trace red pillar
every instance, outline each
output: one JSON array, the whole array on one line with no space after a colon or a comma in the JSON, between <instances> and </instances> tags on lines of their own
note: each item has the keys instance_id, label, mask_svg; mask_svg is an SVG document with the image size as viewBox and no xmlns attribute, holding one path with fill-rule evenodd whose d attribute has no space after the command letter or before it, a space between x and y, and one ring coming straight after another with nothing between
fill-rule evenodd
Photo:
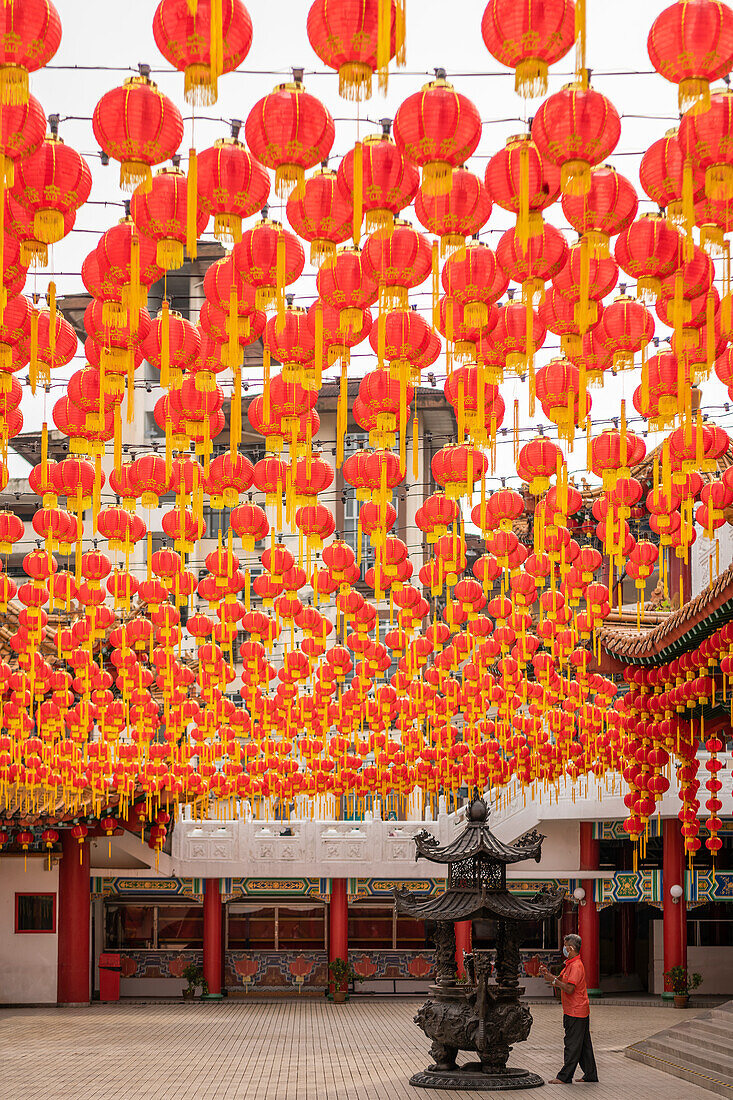
<instances>
[{"instance_id":1,"label":"red pillar","mask_svg":"<svg viewBox=\"0 0 733 1100\"><path fill-rule=\"evenodd\" d=\"M589 995L600 996L599 935L599 916L593 896L594 884L593 879L582 879L581 884L585 892L585 897L578 910L578 932L582 939L581 956L585 969ZM593 837L593 822L580 822L580 870L599 870L599 841Z\"/></svg>"},{"instance_id":2,"label":"red pillar","mask_svg":"<svg viewBox=\"0 0 733 1100\"><path fill-rule=\"evenodd\" d=\"M664 972L675 966L687 966L686 900L684 894L676 903L670 893L670 887L674 885L685 886L685 870L684 847L680 823L677 818L664 818L663 823L663 914ZM663 997L672 997L665 982Z\"/></svg>"},{"instance_id":3,"label":"red pillar","mask_svg":"<svg viewBox=\"0 0 733 1100\"><path fill-rule=\"evenodd\" d=\"M561 943L564 939L564 937L570 934L577 934L578 930L578 915L571 901L564 900L560 923Z\"/></svg>"},{"instance_id":4,"label":"red pillar","mask_svg":"<svg viewBox=\"0 0 733 1100\"><path fill-rule=\"evenodd\" d=\"M84 1004L90 1002L90 856L88 840L83 840L80 845L69 829L60 830L63 855L59 865L58 910L58 926L57 1003L62 1004Z\"/></svg>"},{"instance_id":5,"label":"red pillar","mask_svg":"<svg viewBox=\"0 0 733 1100\"><path fill-rule=\"evenodd\" d=\"M207 878L205 882L203 942L203 973L208 986L208 997L217 998L222 997L222 904L218 879Z\"/></svg>"},{"instance_id":6,"label":"red pillar","mask_svg":"<svg viewBox=\"0 0 733 1100\"><path fill-rule=\"evenodd\" d=\"M348 913L347 880L343 878L333 878L331 882L331 891L329 907L329 963L337 959L342 959L348 962ZM340 989L347 990L347 983L342 983ZM329 984L332 993L334 990L333 982Z\"/></svg>"},{"instance_id":7,"label":"red pillar","mask_svg":"<svg viewBox=\"0 0 733 1100\"><path fill-rule=\"evenodd\" d=\"M455 922L456 960L458 977L462 977L464 973L464 953L469 954L472 948L472 921Z\"/></svg>"}]
</instances>

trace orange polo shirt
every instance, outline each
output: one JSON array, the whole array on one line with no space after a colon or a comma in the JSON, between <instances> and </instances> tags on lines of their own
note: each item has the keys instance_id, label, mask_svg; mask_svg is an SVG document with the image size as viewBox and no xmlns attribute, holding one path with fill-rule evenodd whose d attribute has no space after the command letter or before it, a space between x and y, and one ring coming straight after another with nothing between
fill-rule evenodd
<instances>
[{"instance_id":1,"label":"orange polo shirt","mask_svg":"<svg viewBox=\"0 0 733 1100\"><path fill-rule=\"evenodd\" d=\"M568 960L559 976L562 981L574 984L575 988L571 994L561 990L561 999L564 1015L583 1018L589 1016L589 1000L587 992L586 979L584 967L580 957L576 956Z\"/></svg>"}]
</instances>

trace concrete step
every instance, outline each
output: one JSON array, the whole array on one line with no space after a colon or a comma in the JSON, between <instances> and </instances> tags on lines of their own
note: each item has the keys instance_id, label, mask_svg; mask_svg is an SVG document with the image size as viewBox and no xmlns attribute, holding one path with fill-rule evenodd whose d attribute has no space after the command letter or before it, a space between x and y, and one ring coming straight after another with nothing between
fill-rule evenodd
<instances>
[{"instance_id":1,"label":"concrete step","mask_svg":"<svg viewBox=\"0 0 733 1100\"><path fill-rule=\"evenodd\" d=\"M714 1071L724 1079L733 1082L733 1057L729 1047L721 1051L703 1044L693 1038L682 1038L676 1035L673 1040L669 1038L656 1039L653 1037L638 1045L648 1052L677 1063L686 1064L708 1071Z\"/></svg>"},{"instance_id":2,"label":"concrete step","mask_svg":"<svg viewBox=\"0 0 733 1100\"><path fill-rule=\"evenodd\" d=\"M627 1048L625 1053L627 1057L651 1066L733 1100L733 1001L722 1006L713 1008L694 1017L682 1020L677 1024Z\"/></svg>"},{"instance_id":3,"label":"concrete step","mask_svg":"<svg viewBox=\"0 0 733 1100\"><path fill-rule=\"evenodd\" d=\"M707 1074L662 1060L639 1049L628 1047L625 1055L631 1059L703 1088L715 1094L729 1098L733 1097L733 1086L717 1079Z\"/></svg>"}]
</instances>

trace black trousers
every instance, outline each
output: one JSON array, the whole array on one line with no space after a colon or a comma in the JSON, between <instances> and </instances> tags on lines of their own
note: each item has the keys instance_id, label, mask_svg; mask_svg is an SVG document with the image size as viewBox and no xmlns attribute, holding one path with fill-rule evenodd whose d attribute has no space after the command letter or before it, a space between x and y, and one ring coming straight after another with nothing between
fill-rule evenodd
<instances>
[{"instance_id":1,"label":"black trousers","mask_svg":"<svg viewBox=\"0 0 733 1100\"><path fill-rule=\"evenodd\" d=\"M563 1015L564 1033L564 1064L557 1076L562 1082L571 1082L575 1071L579 1063L586 1080L591 1081L597 1081L598 1077L596 1064L590 1034L589 1017L576 1017Z\"/></svg>"}]
</instances>

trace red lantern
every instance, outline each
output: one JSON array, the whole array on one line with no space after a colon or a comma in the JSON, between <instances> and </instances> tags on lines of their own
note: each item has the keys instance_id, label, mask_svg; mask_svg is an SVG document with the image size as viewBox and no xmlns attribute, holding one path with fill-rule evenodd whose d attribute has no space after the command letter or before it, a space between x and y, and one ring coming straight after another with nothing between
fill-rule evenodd
<instances>
[{"instance_id":1,"label":"red lantern","mask_svg":"<svg viewBox=\"0 0 733 1100\"><path fill-rule=\"evenodd\" d=\"M131 201L131 214L138 230L156 242L156 264L168 271L182 266L184 259L184 249L187 239L187 178L180 168L162 168L154 177L147 193L137 189ZM209 216L206 209L201 208L196 211L196 236L200 235L207 225Z\"/></svg>"},{"instance_id":2,"label":"red lantern","mask_svg":"<svg viewBox=\"0 0 733 1100\"><path fill-rule=\"evenodd\" d=\"M60 241L66 232L65 221L67 214L75 211L87 201L91 190L91 173L84 158L54 134L47 136L36 152L19 162L16 169L13 193L17 200L33 215L33 233L38 240L47 243Z\"/></svg>"},{"instance_id":3,"label":"red lantern","mask_svg":"<svg viewBox=\"0 0 733 1100\"><path fill-rule=\"evenodd\" d=\"M526 98L546 94L548 67L564 57L572 47L576 36L574 0L490 0L482 18L482 34L487 50L500 63L515 70L515 91Z\"/></svg>"},{"instance_id":4,"label":"red lantern","mask_svg":"<svg viewBox=\"0 0 733 1100\"><path fill-rule=\"evenodd\" d=\"M719 0L681 0L663 11L654 21L648 35L647 48L651 64L668 81L679 85L679 106L681 111L698 103L705 109L710 105L709 81L728 74L733 66L733 11Z\"/></svg>"},{"instance_id":5,"label":"red lantern","mask_svg":"<svg viewBox=\"0 0 733 1100\"><path fill-rule=\"evenodd\" d=\"M343 247L319 269L317 277L317 288L320 298L328 305L339 310L340 328L345 332L361 329L363 322L363 311L378 299L378 280L364 270L362 253L357 248Z\"/></svg>"},{"instance_id":6,"label":"red lantern","mask_svg":"<svg viewBox=\"0 0 733 1100\"><path fill-rule=\"evenodd\" d=\"M153 17L153 34L157 45L164 57L177 69L184 72L184 97L188 103L210 105L217 101L217 81L219 76L235 70L248 55L252 40L252 26L249 14L241 0L198 0L194 5L178 0L161 0ZM219 27L211 14L218 10Z\"/></svg>"},{"instance_id":7,"label":"red lantern","mask_svg":"<svg viewBox=\"0 0 733 1100\"><path fill-rule=\"evenodd\" d=\"M583 197L565 193L562 198L563 212L572 226L587 239L592 255L607 256L609 249L609 239L626 229L637 215L638 201L633 185L610 165L602 165L591 170L589 191Z\"/></svg>"},{"instance_id":8,"label":"red lantern","mask_svg":"<svg viewBox=\"0 0 733 1100\"><path fill-rule=\"evenodd\" d=\"M664 137L653 143L643 154L639 170L641 186L649 197L662 209L666 208L667 216L673 221L680 223L683 219L684 155L680 144L678 128L667 130ZM704 195L704 177L700 170L693 170L693 199L701 199Z\"/></svg>"},{"instance_id":9,"label":"red lantern","mask_svg":"<svg viewBox=\"0 0 733 1100\"><path fill-rule=\"evenodd\" d=\"M370 277L378 282L380 289L380 302L387 308L408 308L408 290L421 284L427 278L432 266L432 253L428 241L407 222L398 219L390 236L375 231L365 242L362 261L365 270Z\"/></svg>"},{"instance_id":10,"label":"red lantern","mask_svg":"<svg viewBox=\"0 0 733 1100\"><path fill-rule=\"evenodd\" d=\"M675 271L682 260L682 239L676 229L668 223L664 216L658 213L644 214L629 226L618 238L614 252L615 258L621 268L637 281L637 294L642 297L648 296L657 297L661 288L661 281Z\"/></svg>"},{"instance_id":11,"label":"red lantern","mask_svg":"<svg viewBox=\"0 0 733 1100\"><path fill-rule=\"evenodd\" d=\"M93 118L93 131L100 148L111 157L120 162L120 185L123 190L133 191L140 183L145 191L149 189L152 178L151 167L170 159L177 151L183 137L183 122L177 107L147 76L142 75L127 79L122 86L105 93L95 107Z\"/></svg>"},{"instance_id":12,"label":"red lantern","mask_svg":"<svg viewBox=\"0 0 733 1100\"><path fill-rule=\"evenodd\" d=\"M272 93L257 102L248 115L245 126L246 141L252 152L263 164L275 170L275 190L280 197L287 197L294 186L303 184L305 170L327 160L335 137L334 121L326 107L317 99L305 91L302 81L302 71L295 70L293 83L277 85Z\"/></svg>"},{"instance_id":13,"label":"red lantern","mask_svg":"<svg viewBox=\"0 0 733 1100\"><path fill-rule=\"evenodd\" d=\"M57 10L50 0L28 0L21 4L11 3L3 5L0 14L0 104L26 104L29 99L29 87L28 74L46 66L58 49L61 39L61 24Z\"/></svg>"},{"instance_id":14,"label":"red lantern","mask_svg":"<svg viewBox=\"0 0 733 1100\"><path fill-rule=\"evenodd\" d=\"M524 445L520 450L517 463L517 474L525 481L529 483L530 492L535 496L549 488L550 478L556 474L559 467L564 464L562 453L555 443L546 437L540 436Z\"/></svg>"},{"instance_id":15,"label":"red lantern","mask_svg":"<svg viewBox=\"0 0 733 1100\"><path fill-rule=\"evenodd\" d=\"M642 303L625 295L620 295L604 310L598 329L599 338L613 353L614 368L621 369L633 367L634 355L645 348L654 335L655 327L653 317Z\"/></svg>"},{"instance_id":16,"label":"red lantern","mask_svg":"<svg viewBox=\"0 0 733 1100\"><path fill-rule=\"evenodd\" d=\"M198 203L210 215L214 215L214 234L220 241L235 243L241 240L241 221L265 207L270 191L270 178L263 166L245 149L244 145L235 137L217 140L213 146L204 150L198 155L197 168Z\"/></svg>"},{"instance_id":17,"label":"red lantern","mask_svg":"<svg viewBox=\"0 0 733 1100\"><path fill-rule=\"evenodd\" d=\"M709 199L728 202L733 198L733 149L730 142L730 134L733 129L733 92L726 89L711 95L709 109L703 112L689 111L682 119L679 131L679 138L684 157L691 160L698 169L705 171L705 193Z\"/></svg>"},{"instance_id":18,"label":"red lantern","mask_svg":"<svg viewBox=\"0 0 733 1100\"><path fill-rule=\"evenodd\" d=\"M284 291L284 287L297 280L302 273L305 262L304 250L298 238L279 223L264 217L243 234L241 242L234 247L232 254L233 263L242 280L255 288L255 304L257 309L266 309ZM278 280L278 256L279 252L281 256L282 274L282 287Z\"/></svg>"},{"instance_id":19,"label":"red lantern","mask_svg":"<svg viewBox=\"0 0 733 1100\"><path fill-rule=\"evenodd\" d=\"M613 105L607 98L590 87L584 87L579 84L570 84L544 101L541 105L534 120L532 135L540 153L561 169L561 185L564 194L587 195L591 186L591 167L601 162L613 151L620 137L620 119Z\"/></svg>"},{"instance_id":20,"label":"red lantern","mask_svg":"<svg viewBox=\"0 0 733 1100\"><path fill-rule=\"evenodd\" d=\"M339 73L339 94L346 99L359 101L372 97L372 74L379 69L380 88L386 91L388 62L396 53L404 61L404 8L391 0L343 0L336 7L327 0L315 0L308 13L307 32L312 48L324 63Z\"/></svg>"},{"instance_id":21,"label":"red lantern","mask_svg":"<svg viewBox=\"0 0 733 1100\"><path fill-rule=\"evenodd\" d=\"M379 135L368 135L360 147L361 171L360 196L355 193L355 166L357 153L355 149L349 150L340 163L337 175L339 187L357 210L357 220L361 223L358 217L359 197L366 220L365 225L368 233L382 229L391 230L395 217L412 202L418 190L420 179L418 171L399 150L390 136L389 129L392 123L383 119L383 132Z\"/></svg>"},{"instance_id":22,"label":"red lantern","mask_svg":"<svg viewBox=\"0 0 733 1100\"><path fill-rule=\"evenodd\" d=\"M304 184L290 195L287 204L288 221L299 237L310 242L310 262L318 267L326 258L335 255L337 245L348 239L352 233L353 213L351 204L347 202L337 184L337 173L327 168L322 168L314 173Z\"/></svg>"},{"instance_id":23,"label":"red lantern","mask_svg":"<svg viewBox=\"0 0 733 1100\"><path fill-rule=\"evenodd\" d=\"M425 196L444 195L450 193L453 169L467 161L478 145L481 135L481 118L475 105L447 82L444 70L436 70L436 79L411 96L400 105L394 120L394 135L397 146L408 160L422 168L422 188Z\"/></svg>"},{"instance_id":24,"label":"red lantern","mask_svg":"<svg viewBox=\"0 0 733 1100\"><path fill-rule=\"evenodd\" d=\"M466 237L478 234L488 220L492 209L492 203L480 179L462 166L453 171L450 190L447 194L436 195L425 195L421 187L415 201L415 214L422 225L431 233L440 238L441 255L465 248Z\"/></svg>"}]
</instances>

